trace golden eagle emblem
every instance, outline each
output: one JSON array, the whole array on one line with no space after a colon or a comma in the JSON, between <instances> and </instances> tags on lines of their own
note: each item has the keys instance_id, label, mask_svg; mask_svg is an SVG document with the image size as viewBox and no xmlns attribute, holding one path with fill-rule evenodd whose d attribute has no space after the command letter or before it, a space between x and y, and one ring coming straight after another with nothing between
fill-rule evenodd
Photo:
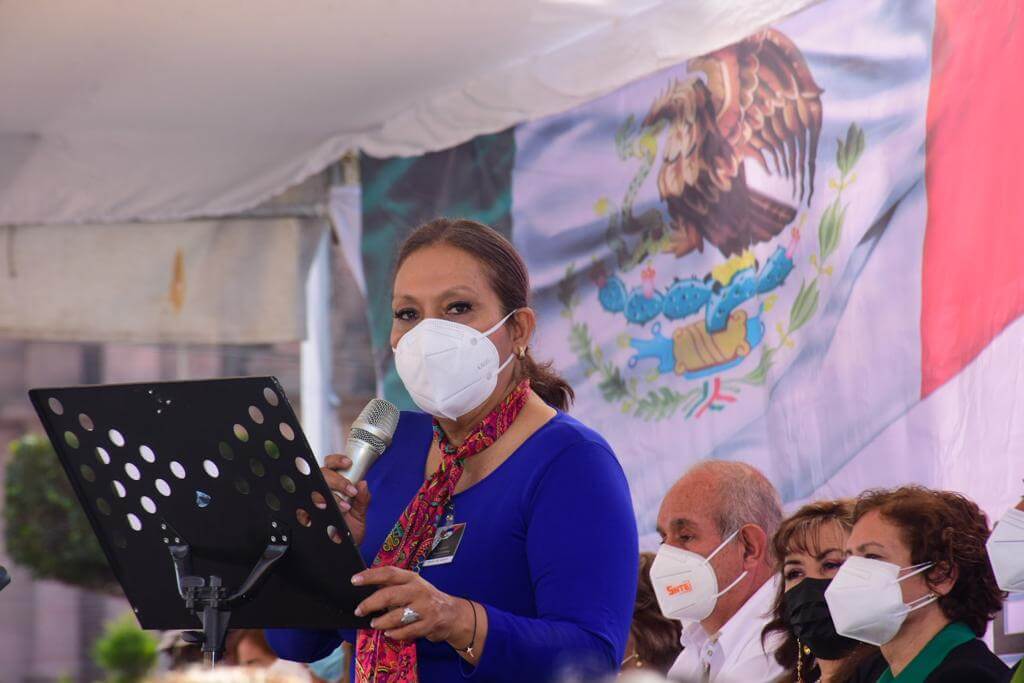
<instances>
[{"instance_id":1,"label":"golden eagle emblem","mask_svg":"<svg viewBox=\"0 0 1024 683\"><path fill-rule=\"evenodd\" d=\"M809 206L814 190L815 161L822 123L821 89L816 83L800 50L781 32L769 28L731 46L687 62L689 70L703 72L707 81L697 76L674 82L653 104L644 122L646 126L668 125L658 184L660 196L667 203L672 232L667 250L681 257L695 250L703 252L705 239L727 256L741 254L748 246L775 238L795 217L798 209L747 186L745 160L751 157L768 174L777 174L792 181L792 194L797 206L806 199Z\"/></svg>"}]
</instances>

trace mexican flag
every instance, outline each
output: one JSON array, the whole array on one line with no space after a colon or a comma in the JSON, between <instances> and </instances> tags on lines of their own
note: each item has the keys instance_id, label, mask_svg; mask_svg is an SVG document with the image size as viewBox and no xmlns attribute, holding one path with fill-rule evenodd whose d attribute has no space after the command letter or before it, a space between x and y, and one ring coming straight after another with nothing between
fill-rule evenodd
<instances>
[{"instance_id":1,"label":"mexican flag","mask_svg":"<svg viewBox=\"0 0 1024 683\"><path fill-rule=\"evenodd\" d=\"M629 477L641 533L651 534L664 491L695 461L712 457L748 461L767 473L790 504L908 482L963 491L997 515L1024 492L1024 360L1024 270L1017 260L1024 243L1024 183L1016 165L1024 152L1022 73L1024 66L1024 10L1016 0L827 0L736 42L644 78L575 109L418 158L362 159L362 224L346 238L359 249L348 254L365 287L382 394L410 408L389 356L390 286L396 247L412 227L438 215L473 218L495 227L513 241L529 264L539 321L534 356L551 360L577 391L574 414L608 438Z\"/></svg>"}]
</instances>

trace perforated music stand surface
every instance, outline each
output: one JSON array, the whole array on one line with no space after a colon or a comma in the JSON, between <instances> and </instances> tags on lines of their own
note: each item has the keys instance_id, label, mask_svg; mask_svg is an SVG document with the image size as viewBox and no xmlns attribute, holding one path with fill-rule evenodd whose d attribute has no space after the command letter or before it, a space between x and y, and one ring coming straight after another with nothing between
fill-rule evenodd
<instances>
[{"instance_id":1,"label":"perforated music stand surface","mask_svg":"<svg viewBox=\"0 0 1024 683\"><path fill-rule=\"evenodd\" d=\"M248 378L34 389L28 393L116 576L144 629L195 629L199 620L185 608L168 548L168 535L176 533L190 546L195 576L220 576L231 591L240 587L272 538L286 540L289 548L250 600L232 609L231 628L337 628L366 626L367 618L357 619L351 612L373 590L351 586L350 577L366 567L335 504L319 510L310 499L315 490L329 502L333 500L289 402L275 377ZM302 525L296 515L301 508L309 517L309 526ZM330 539L329 526L340 531L340 544Z\"/></svg>"}]
</instances>

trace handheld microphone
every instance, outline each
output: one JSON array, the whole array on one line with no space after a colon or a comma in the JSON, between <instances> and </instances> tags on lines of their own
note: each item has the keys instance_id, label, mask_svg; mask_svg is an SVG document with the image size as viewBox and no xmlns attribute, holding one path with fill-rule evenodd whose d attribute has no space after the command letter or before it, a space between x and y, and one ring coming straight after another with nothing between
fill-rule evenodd
<instances>
[{"instance_id":1,"label":"handheld microphone","mask_svg":"<svg viewBox=\"0 0 1024 683\"><path fill-rule=\"evenodd\" d=\"M351 459L353 465L347 470L338 470L354 484L363 479L371 466L390 444L399 420L399 412L395 405L386 400L377 398L370 401L364 408L353 423L344 447L344 454Z\"/></svg>"}]
</instances>

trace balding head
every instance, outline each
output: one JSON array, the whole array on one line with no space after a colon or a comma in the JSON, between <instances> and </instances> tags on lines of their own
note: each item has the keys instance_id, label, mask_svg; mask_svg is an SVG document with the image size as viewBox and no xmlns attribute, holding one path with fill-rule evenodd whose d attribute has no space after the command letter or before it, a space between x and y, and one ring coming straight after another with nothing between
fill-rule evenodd
<instances>
[{"instance_id":1,"label":"balding head","mask_svg":"<svg viewBox=\"0 0 1024 683\"><path fill-rule=\"evenodd\" d=\"M769 538L773 536L780 524L783 517L780 495L776 489L760 470L745 463L730 461L709 460L696 464L676 485L684 484L687 477L702 477L708 480L714 491L711 512L721 534L725 536L746 524L754 524L763 529Z\"/></svg>"},{"instance_id":2,"label":"balding head","mask_svg":"<svg viewBox=\"0 0 1024 683\"><path fill-rule=\"evenodd\" d=\"M769 480L757 469L745 463L731 461L709 460L694 465L666 494L659 517L659 529L666 538L671 535L665 525L678 525L679 520L687 520L699 517L708 519L713 523L719 537L723 539L747 523L761 528L769 538L774 535L783 517L780 496Z\"/></svg>"},{"instance_id":3,"label":"balding head","mask_svg":"<svg viewBox=\"0 0 1024 683\"><path fill-rule=\"evenodd\" d=\"M709 633L718 630L774 572L770 539L780 525L782 514L780 498L775 488L759 470L744 463L712 460L699 463L690 469L667 493L658 515L658 529L665 543L707 557L735 532L739 531L735 542L725 545L710 562L720 587L728 586L741 575L746 578L734 589L720 597L712 614L702 622Z\"/></svg>"}]
</instances>

